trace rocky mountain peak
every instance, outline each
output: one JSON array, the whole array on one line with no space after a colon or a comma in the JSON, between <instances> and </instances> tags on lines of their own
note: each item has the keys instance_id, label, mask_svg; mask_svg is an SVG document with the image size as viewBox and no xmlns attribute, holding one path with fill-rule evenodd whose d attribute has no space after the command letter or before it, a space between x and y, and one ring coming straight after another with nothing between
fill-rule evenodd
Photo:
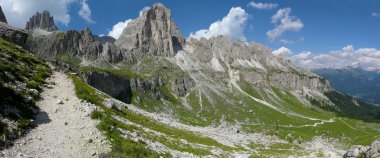
<instances>
[{"instance_id":1,"label":"rocky mountain peak","mask_svg":"<svg viewBox=\"0 0 380 158\"><path fill-rule=\"evenodd\" d=\"M124 30L122 34L117 40L115 44L125 49L130 52L142 57L144 53L152 54L166 57L173 56L177 53L177 51L182 49L182 47L185 43L185 39L180 32L172 19L171 14L171 10L167 8L161 3L156 3L147 10L143 12L141 16L134 20L130 22Z\"/></svg>"},{"instance_id":2,"label":"rocky mountain peak","mask_svg":"<svg viewBox=\"0 0 380 158\"><path fill-rule=\"evenodd\" d=\"M2 10L1 5L0 7L0 22L8 23L7 22L6 18Z\"/></svg>"},{"instance_id":3,"label":"rocky mountain peak","mask_svg":"<svg viewBox=\"0 0 380 158\"><path fill-rule=\"evenodd\" d=\"M90 41L92 42L95 41L93 37L92 32L87 26L85 29L81 31L81 35L83 40Z\"/></svg>"},{"instance_id":4,"label":"rocky mountain peak","mask_svg":"<svg viewBox=\"0 0 380 158\"><path fill-rule=\"evenodd\" d=\"M42 12L43 13L38 12L30 18L28 22L26 24L26 30L33 30L38 28L41 29L49 31L55 31L59 29L55 26L53 17L51 16L50 15L49 11L46 10Z\"/></svg>"}]
</instances>

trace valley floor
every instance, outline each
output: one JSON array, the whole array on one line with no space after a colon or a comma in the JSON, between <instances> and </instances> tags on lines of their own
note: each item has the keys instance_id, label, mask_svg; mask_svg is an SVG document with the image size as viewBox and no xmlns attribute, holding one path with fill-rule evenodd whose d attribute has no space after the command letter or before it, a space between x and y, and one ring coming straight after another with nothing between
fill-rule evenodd
<instances>
[{"instance_id":1,"label":"valley floor","mask_svg":"<svg viewBox=\"0 0 380 158\"><path fill-rule=\"evenodd\" d=\"M44 98L36 103L41 111L37 116L35 122L37 127L31 130L25 137L21 138L14 143L14 146L6 150L0 152L0 157L98 157L99 154L109 152L110 150L110 146L106 139L96 127L96 121L91 119L89 115L94 106L78 99L75 94L73 81L68 76L62 73L56 72L48 79L49 85L45 88L40 97Z\"/></svg>"}]
</instances>

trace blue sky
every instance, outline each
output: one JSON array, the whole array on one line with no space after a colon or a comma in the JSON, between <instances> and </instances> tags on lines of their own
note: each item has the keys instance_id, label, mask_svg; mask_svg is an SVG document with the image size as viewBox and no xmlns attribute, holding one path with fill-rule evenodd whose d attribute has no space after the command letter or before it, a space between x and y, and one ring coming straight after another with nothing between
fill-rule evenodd
<instances>
[{"instance_id":1,"label":"blue sky","mask_svg":"<svg viewBox=\"0 0 380 158\"><path fill-rule=\"evenodd\" d=\"M277 8L266 10L255 9L247 5L252 0L229 0L225 1L213 0L208 1L204 0L200 1L175 1L165 0L159 1L172 10L174 20L185 37L189 36L190 32L194 32L200 29L207 29L211 23L221 19L228 14L229 10L233 7L240 7L246 11L249 15L244 32L248 41L255 41L276 49L284 45L295 53L305 51L319 52L323 53L332 50L338 50L347 45L353 45L357 48L367 47L380 49L380 17L371 16L373 12L380 12L380 1L372 0L361 1L355 0L334 1L328 0L318 0L296 1L293 0L253 1L257 3L274 3L279 4ZM87 26L91 28L95 34L107 34L114 24L120 21L136 18L143 7L151 5L157 1L150 0L140 1L115 0L111 1L88 0L88 4L92 11L92 19L97 23L89 23L80 18L75 11L79 9L80 5L73 5L70 11L73 11L71 15L72 19L67 26L58 23L59 28L64 29L81 29ZM279 39L272 41L267 37L266 32L276 27L271 22L271 18L280 8L291 7L291 15L300 18L304 26L299 32L287 31ZM283 39L295 42L292 44L285 44L279 41Z\"/></svg>"},{"instance_id":2,"label":"blue sky","mask_svg":"<svg viewBox=\"0 0 380 158\"><path fill-rule=\"evenodd\" d=\"M137 18L141 9L157 2L161 2L168 8L172 9L172 17L183 34L187 38L190 34L202 29L208 29L210 25L226 16L233 7L240 7L244 12L245 17L242 30L242 33L248 43L253 41L264 44L274 50L283 47L291 51L288 55L297 55L308 51L313 53L313 57L317 54L330 54L335 50L341 50L345 47L353 45L353 52L362 48L375 48L375 53L379 53L380 45L380 1L376 0L275 0L268 1L266 0L201 0L183 1L163 0L159 1L149 0L138 1L132 0L59 0L55 1L47 0L0 0L0 6L1 4L6 15L16 16L14 9L17 4L22 6L25 10L36 12L30 8L40 9L48 9L55 17L56 23L60 30L66 30L70 29L81 30L85 27L89 27L95 34L103 34L107 35L112 29L114 25L125 20ZM286 30L274 39L269 38L267 33L280 25L282 21L272 22L273 16L278 13L280 9L288 10L287 18L291 21L303 25L295 28ZM275 7L264 9L255 8L249 5L250 2L275 5ZM83 4L87 4L87 12L84 12L87 17L94 22L90 22L78 14L78 11L83 10ZM21 15L22 11L17 11L21 16L30 17L30 15ZM29 2L32 7L27 7ZM37 6L38 2L42 4Z\"/></svg>"}]
</instances>

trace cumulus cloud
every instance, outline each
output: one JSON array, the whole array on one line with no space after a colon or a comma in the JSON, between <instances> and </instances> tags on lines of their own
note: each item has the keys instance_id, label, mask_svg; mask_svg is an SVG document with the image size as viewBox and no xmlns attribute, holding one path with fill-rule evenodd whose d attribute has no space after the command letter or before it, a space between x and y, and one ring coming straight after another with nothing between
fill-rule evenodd
<instances>
[{"instance_id":1,"label":"cumulus cloud","mask_svg":"<svg viewBox=\"0 0 380 158\"><path fill-rule=\"evenodd\" d=\"M318 54L309 52L303 52L299 54L289 57L292 62L296 65L307 68L311 69L328 68L343 68L349 66L360 66L360 67L370 71L376 70L376 71L380 70L380 50L373 48L364 48L356 49L351 45L347 45L349 46L344 47L340 50L331 51L327 53L322 54Z\"/></svg>"},{"instance_id":2,"label":"cumulus cloud","mask_svg":"<svg viewBox=\"0 0 380 158\"><path fill-rule=\"evenodd\" d=\"M70 21L69 8L72 3L76 3L76 0L0 0L0 4L9 23L14 26L24 28L27 20L34 14L38 11L41 12L44 10L48 10L54 18L55 21L67 25Z\"/></svg>"},{"instance_id":3,"label":"cumulus cloud","mask_svg":"<svg viewBox=\"0 0 380 158\"><path fill-rule=\"evenodd\" d=\"M285 47L281 47L278 49L271 52L276 56L280 57L284 57L285 58L287 56L289 56L293 54L293 52L289 49Z\"/></svg>"},{"instance_id":4,"label":"cumulus cloud","mask_svg":"<svg viewBox=\"0 0 380 158\"><path fill-rule=\"evenodd\" d=\"M94 22L96 21L92 20L91 15L91 10L88 4L87 5L87 0L81 0L81 8L78 13L80 17L81 17L85 20L90 23L96 23Z\"/></svg>"},{"instance_id":5,"label":"cumulus cloud","mask_svg":"<svg viewBox=\"0 0 380 158\"><path fill-rule=\"evenodd\" d=\"M246 40L244 33L246 22L248 18L248 14L245 11L245 10L240 7L232 7L227 15L221 20L219 20L211 24L208 29L204 29L196 31L195 33L191 32L189 38L194 38L199 39L203 37L208 39L209 38L215 36L222 35L226 35L232 38L233 40L240 39L244 41Z\"/></svg>"},{"instance_id":6,"label":"cumulus cloud","mask_svg":"<svg viewBox=\"0 0 380 158\"><path fill-rule=\"evenodd\" d=\"M126 28L128 24L128 23L132 21L132 19L129 19L121 22L119 22L113 26L111 31L109 31L108 36L110 36L116 39L120 38L119 37L122 33L125 27Z\"/></svg>"},{"instance_id":7,"label":"cumulus cloud","mask_svg":"<svg viewBox=\"0 0 380 158\"><path fill-rule=\"evenodd\" d=\"M373 12L370 14L374 17L380 17L380 13L374 12Z\"/></svg>"},{"instance_id":8,"label":"cumulus cloud","mask_svg":"<svg viewBox=\"0 0 380 158\"><path fill-rule=\"evenodd\" d=\"M258 3L251 1L253 2L251 2L247 5L249 6L256 9L261 9L266 10L273 9L278 7L278 4L274 3L264 3L258 2Z\"/></svg>"},{"instance_id":9,"label":"cumulus cloud","mask_svg":"<svg viewBox=\"0 0 380 158\"><path fill-rule=\"evenodd\" d=\"M274 25L275 23L276 27L274 29L270 30L266 33L268 38L272 40L273 40L277 38L287 31L300 31L303 27L304 26L302 21L298 18L290 15L291 11L291 8L285 8L278 10L276 14L272 16L271 20Z\"/></svg>"}]
</instances>

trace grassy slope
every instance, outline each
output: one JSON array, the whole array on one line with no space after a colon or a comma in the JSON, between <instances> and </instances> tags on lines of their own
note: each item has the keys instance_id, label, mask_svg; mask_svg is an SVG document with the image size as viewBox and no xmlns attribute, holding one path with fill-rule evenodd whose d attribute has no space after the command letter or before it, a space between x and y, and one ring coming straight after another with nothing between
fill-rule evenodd
<instances>
[{"instance_id":1,"label":"grassy slope","mask_svg":"<svg viewBox=\"0 0 380 158\"><path fill-rule=\"evenodd\" d=\"M37 109L39 108L35 106L35 100L39 98L36 96L33 97L28 94L26 90L29 89L34 89L41 91L41 86L45 83L45 79L51 74L50 68L42 61L33 56L18 46L0 39L0 105L6 108L10 108L6 106L12 106L20 111L19 115L12 113L3 113L5 109L1 109L0 113L6 118L17 122L17 128L15 133L24 133L26 129L30 128L31 124L30 119L34 119L34 113L32 112L32 108ZM0 136L7 135L9 131L6 124L2 122L2 119L0 119ZM15 82L24 83L27 89L20 89L16 90L14 86L19 84ZM10 141L5 143L10 145ZM31 96L31 100L27 98Z\"/></svg>"},{"instance_id":2,"label":"grassy slope","mask_svg":"<svg viewBox=\"0 0 380 158\"><path fill-rule=\"evenodd\" d=\"M322 122L318 120L310 120L281 113L253 100L248 96L242 94L237 89L233 88L229 91L219 92L215 92L206 86L202 87L202 91L196 88L192 90L188 96L181 98L175 97L167 87L163 87L160 91L170 97L164 101L153 98L149 98L142 103L133 103L148 111L155 112L172 111L183 123L200 126L206 126L214 124L218 124L221 119L231 123L238 122L243 122L243 127L246 132L262 132L271 135L276 135L283 139L288 140L290 144L295 141L300 143L311 140L316 136L323 136L329 138L337 138L344 144L348 146L355 144L369 145L375 139L379 137L379 124L375 123L371 124L363 121L345 117L336 113L316 107L307 106L297 100L297 98L287 91L282 92L273 87L274 94L270 94L261 89L256 88L242 80L238 83L242 89L253 97L267 101L286 110L305 116L323 120L328 120L333 119L334 121L315 126L310 126ZM183 72L177 69L169 69L165 68L156 60L149 58L142 61L142 68L135 69L130 65L125 65L129 70L94 69L97 71L105 71L127 77L136 77L149 78L159 75L169 75L168 79L163 82L169 83L171 77L184 76ZM252 144L253 148L268 154L293 154L286 150L276 150L273 148L279 148L283 149L290 148L295 148L299 151L303 151L296 145L288 144L276 145L269 149L261 148L259 144ZM186 102L191 107L190 109L182 105ZM135 96L147 96L144 92ZM181 151L195 151L188 149L181 149ZM144 122L134 122L140 125ZM291 133L291 138L285 137ZM275 102L271 98L277 98ZM197 151L198 154L205 153Z\"/></svg>"},{"instance_id":3,"label":"grassy slope","mask_svg":"<svg viewBox=\"0 0 380 158\"><path fill-rule=\"evenodd\" d=\"M209 150L213 148L219 148L228 151L236 149L221 144L210 138L204 137L184 130L176 129L152 120L144 116L136 114L128 109L119 110L106 108L102 103L102 100L107 97L100 94L76 77L72 75L70 75L74 82L76 89L76 95L80 98L99 106L104 112L100 112L96 111L92 113L92 118L99 119L100 123L97 127L111 140L112 146L112 152L108 154L113 156L117 156L121 154L125 154L125 157L135 157L133 156L147 157L168 156L168 154L162 153L157 153L147 148L144 141L136 142L128 138L123 138L121 133L115 129L120 128L127 131L136 132L149 140L156 141L166 145L171 149L179 151L192 153L196 155L207 155L211 154ZM134 123L166 135L166 137L156 135L143 130L133 125L126 125L111 117L115 114ZM199 144L209 146L209 148L201 148L184 144L178 139L182 139L193 144Z\"/></svg>"}]
</instances>

